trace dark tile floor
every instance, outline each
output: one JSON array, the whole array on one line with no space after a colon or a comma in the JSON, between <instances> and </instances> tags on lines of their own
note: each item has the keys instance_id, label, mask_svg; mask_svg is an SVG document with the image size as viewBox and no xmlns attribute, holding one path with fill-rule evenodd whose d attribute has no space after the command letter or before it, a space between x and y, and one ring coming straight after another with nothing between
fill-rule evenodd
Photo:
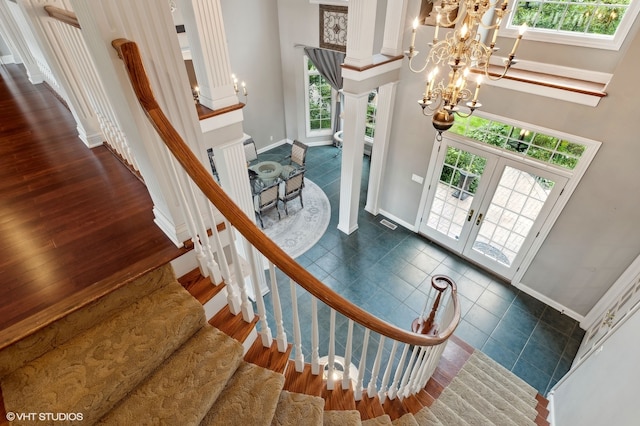
<instances>
[{"instance_id":1,"label":"dark tile floor","mask_svg":"<svg viewBox=\"0 0 640 426\"><path fill-rule=\"evenodd\" d=\"M400 327L408 327L422 309L431 274L445 274L454 279L458 286L463 318L455 334L515 373L545 395L569 369L584 333L575 321L512 286L495 278L423 237L400 226L394 231L379 223L383 216L375 217L364 210L370 157L364 157L359 229L348 236L337 230L339 196L340 152L333 146L311 147L307 155L307 178L319 185L327 195L331 203L332 217L327 231L317 244L296 260L333 289L366 310ZM290 145L283 145L260 155L261 160L282 160L290 151ZM309 318L311 308L310 295L299 291L297 295L301 318ZM328 342L328 309L321 305L321 342ZM287 279L280 275L278 283L283 304L291 301L291 295ZM343 319L337 321L338 349L346 335L347 321ZM310 342L308 321L303 321L303 340L308 348ZM291 319L285 318L284 322L289 340L293 340ZM369 351L374 351L368 361L374 357L377 344L369 346ZM362 336L363 330L357 326L353 334ZM357 360L359 352L356 346L353 352ZM309 354L305 348L305 360L309 360Z\"/></svg>"}]
</instances>

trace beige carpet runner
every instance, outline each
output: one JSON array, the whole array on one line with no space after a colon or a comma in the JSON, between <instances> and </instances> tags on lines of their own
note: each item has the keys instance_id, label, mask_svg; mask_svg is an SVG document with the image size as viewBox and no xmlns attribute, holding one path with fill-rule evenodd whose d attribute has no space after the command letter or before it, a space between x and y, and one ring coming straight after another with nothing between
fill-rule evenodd
<instances>
[{"instance_id":1,"label":"beige carpet runner","mask_svg":"<svg viewBox=\"0 0 640 426\"><path fill-rule=\"evenodd\" d=\"M178 283L169 265L149 273L89 306L62 319L32 336L0 352L0 383L7 413L74 413L79 421L65 423L119 425L279 425L402 425L535 425L536 391L481 353L474 353L458 375L433 404L414 415L408 414L392 421L388 415L362 421L358 411L324 411L325 402L322 398L283 391L285 376L244 361L242 344L207 324L202 306ZM54 421L13 418L12 425L54 424Z\"/></svg>"}]
</instances>

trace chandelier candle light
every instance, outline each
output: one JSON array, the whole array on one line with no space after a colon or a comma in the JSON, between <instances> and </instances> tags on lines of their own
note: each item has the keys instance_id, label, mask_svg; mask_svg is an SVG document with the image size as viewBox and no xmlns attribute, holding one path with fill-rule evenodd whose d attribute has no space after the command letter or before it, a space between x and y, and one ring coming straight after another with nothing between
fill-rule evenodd
<instances>
[{"instance_id":1,"label":"chandelier candle light","mask_svg":"<svg viewBox=\"0 0 640 426\"><path fill-rule=\"evenodd\" d=\"M520 27L519 34L508 57L504 59L504 68L495 78L489 73L490 57L499 49L495 47L498 34L504 15L508 12L508 0L496 0L494 4L489 0L443 0L441 6L435 6L434 10L437 14L433 42L429 44L431 49L422 68L415 69L412 62L419 52L415 48L416 31L419 25L418 18L414 19L410 47L405 53L409 60L409 69L415 73L427 72L427 79L422 99L418 100L425 116L432 116L432 123L438 134L436 139L441 140L443 131L447 130L453 125L455 114L467 117L482 105L478 100L479 91L484 77L493 80L498 80L505 76L510 67L516 63L515 54L526 28L526 24ZM450 27L456 24L456 29L439 42L438 37L440 24ZM493 31L489 46L484 43L479 32L480 28ZM474 93L467 87L469 76L472 70L476 74L480 74L476 80ZM492 25L486 25L482 22L485 14L492 9L495 20ZM449 65L448 76L436 82L440 66ZM461 112L459 104L464 101L468 110L465 114ZM454 21L449 18L457 9L458 13Z\"/></svg>"}]
</instances>

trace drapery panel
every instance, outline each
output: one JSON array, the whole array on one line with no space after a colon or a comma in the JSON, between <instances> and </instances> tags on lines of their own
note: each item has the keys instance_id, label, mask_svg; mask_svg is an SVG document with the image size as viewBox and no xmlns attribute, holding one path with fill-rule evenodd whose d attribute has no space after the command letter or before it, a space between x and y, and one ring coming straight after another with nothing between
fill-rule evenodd
<instances>
[{"instance_id":1,"label":"drapery panel","mask_svg":"<svg viewBox=\"0 0 640 426\"><path fill-rule=\"evenodd\" d=\"M341 66L345 58L345 53L331 50L311 47L305 47L304 51L319 72L338 93L334 122L333 134L341 130L341 125L342 99L343 95L341 90L343 86L342 70Z\"/></svg>"}]
</instances>

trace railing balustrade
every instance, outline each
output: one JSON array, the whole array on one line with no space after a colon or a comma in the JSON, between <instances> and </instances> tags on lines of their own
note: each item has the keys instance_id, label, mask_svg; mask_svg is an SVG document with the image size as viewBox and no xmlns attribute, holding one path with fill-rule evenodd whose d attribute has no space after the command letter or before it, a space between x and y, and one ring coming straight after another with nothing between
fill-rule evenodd
<instances>
[{"instance_id":1,"label":"railing balustrade","mask_svg":"<svg viewBox=\"0 0 640 426\"><path fill-rule=\"evenodd\" d=\"M275 327L277 347L280 352L286 351L288 345L285 324L290 324L293 340L293 357L296 371L303 372L305 365L305 349L309 355L312 375L324 374L326 366L321 363L321 354L327 354L326 389L334 389L337 382L343 388L353 386L355 400L360 400L366 393L369 397L378 396L383 403L386 399L403 398L416 393L425 386L435 368L446 343L460 320L460 309L456 295L456 285L449 279L438 279L439 288L430 291L423 312L417 320L420 325L429 320L436 325L425 334L399 328L382 320L354 305L323 284L286 254L258 229L253 220L243 213L222 190L185 144L159 107L153 96L135 42L120 39L113 42L128 71L133 87L142 107L172 154L214 207L224 215L235 276L231 276L217 230L212 237L220 266L220 274L229 286L229 303L234 314L241 311L245 321L250 322L254 317L253 308L247 295L239 255L236 250L233 235L237 232L267 258L272 303L269 311L257 284L255 267L251 272L259 320L257 326L264 348L271 347L271 326ZM278 270L284 273L288 280L291 306L283 310L280 285L277 281ZM198 229L201 250L210 250L209 238ZM329 317L327 347L321 346L321 335L328 330L319 325ZM307 291L311 297L310 306L306 305ZM370 346L376 354L369 354ZM250 265L257 264L248 258ZM384 376L379 380L381 369ZM193 198L195 193L187 193ZM203 224L194 224L198 228Z\"/></svg>"}]
</instances>

